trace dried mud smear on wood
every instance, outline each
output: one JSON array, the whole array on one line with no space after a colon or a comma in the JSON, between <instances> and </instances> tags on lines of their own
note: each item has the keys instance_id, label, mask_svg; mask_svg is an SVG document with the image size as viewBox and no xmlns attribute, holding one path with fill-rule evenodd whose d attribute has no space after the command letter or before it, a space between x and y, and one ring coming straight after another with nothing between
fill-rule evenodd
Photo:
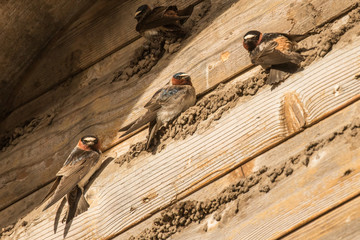
<instances>
[{"instance_id":1,"label":"dried mud smear on wood","mask_svg":"<svg viewBox=\"0 0 360 240\"><path fill-rule=\"evenodd\" d=\"M0 137L0 149L2 152L6 151L9 147L14 146L28 135L33 132L42 127L51 125L53 120L55 116L55 111L50 111L50 112L41 116L33 118L33 119L27 121L21 126L16 127L12 132L8 132L4 134Z\"/></svg>"},{"instance_id":2,"label":"dried mud smear on wood","mask_svg":"<svg viewBox=\"0 0 360 240\"><path fill-rule=\"evenodd\" d=\"M131 236L128 240L151 239L166 239L175 233L180 231L193 222L200 223L208 215L214 213L213 217L217 221L221 221L221 212L226 208L226 204L236 200L237 198L237 208L233 211L234 216L239 210L242 199L238 199L240 194L247 198L253 198L257 194L248 191L258 184L258 192L263 193L267 193L283 179L293 174L293 172L304 166L308 166L311 156L338 137L359 138L360 130L360 118L355 118L352 123L344 126L321 140L315 141L311 143L300 153L287 159L284 163L270 169L266 166L261 167L259 170L254 172L249 176L227 187L216 197L210 200L208 199L204 201L191 200L176 203L172 206L164 210L160 213L161 217L154 219L151 228L147 228L141 232L138 236ZM349 170L344 173L344 176L351 174ZM205 231L208 229L206 224L203 229Z\"/></svg>"},{"instance_id":3,"label":"dried mud smear on wood","mask_svg":"<svg viewBox=\"0 0 360 240\"><path fill-rule=\"evenodd\" d=\"M314 29L310 32L311 36L306 39L299 44L300 49L302 53L306 54L306 60L302 63L302 67L308 66L314 61L325 56L331 51L333 46L338 42L345 33L351 29L360 22L360 7L358 3L354 9L344 16L337 19L335 19L330 22L326 23L322 26Z\"/></svg>"},{"instance_id":4,"label":"dried mud smear on wood","mask_svg":"<svg viewBox=\"0 0 360 240\"><path fill-rule=\"evenodd\" d=\"M236 105L239 98L243 96L254 95L264 86L267 79L267 72L261 71L254 76L243 82L238 83L233 87L229 88L228 84L220 84L215 91L207 95L198 101L195 106L188 109L166 127L160 129L153 147L149 150L154 153L162 151L166 146L166 141L170 138L177 140L181 138L184 139L189 135L193 135L199 128L199 124L212 116L207 125L208 126L214 121L220 119L223 113ZM339 25L337 21L341 21L344 17L333 21L313 30L310 36L299 43L299 50L305 53L306 59L302 64L302 67L306 67L316 60L325 56L331 50L333 45L339 41L342 35L355 26L356 23L360 22L360 7L357 7L346 15L348 20ZM125 162L129 162L134 158L146 151L145 148L146 140L130 146L129 151L115 161L121 165ZM300 129L302 123L298 123ZM288 133L292 133L292 128ZM333 28L336 24L337 28Z\"/></svg>"}]
</instances>

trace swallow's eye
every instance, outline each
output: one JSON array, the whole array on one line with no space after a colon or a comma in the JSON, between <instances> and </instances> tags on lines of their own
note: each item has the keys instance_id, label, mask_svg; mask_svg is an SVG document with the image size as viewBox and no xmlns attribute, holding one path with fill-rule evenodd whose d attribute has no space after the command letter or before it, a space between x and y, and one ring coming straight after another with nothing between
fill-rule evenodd
<instances>
[{"instance_id":1,"label":"swallow's eye","mask_svg":"<svg viewBox=\"0 0 360 240\"><path fill-rule=\"evenodd\" d=\"M190 76L184 76L186 77L181 77L184 79L189 81L190 79L191 81Z\"/></svg>"}]
</instances>

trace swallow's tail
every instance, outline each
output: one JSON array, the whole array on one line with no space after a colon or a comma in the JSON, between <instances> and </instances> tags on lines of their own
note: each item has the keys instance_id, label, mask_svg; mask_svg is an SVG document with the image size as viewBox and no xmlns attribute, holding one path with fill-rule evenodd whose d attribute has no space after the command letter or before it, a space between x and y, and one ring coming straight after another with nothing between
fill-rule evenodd
<instances>
[{"instance_id":1,"label":"swallow's tail","mask_svg":"<svg viewBox=\"0 0 360 240\"><path fill-rule=\"evenodd\" d=\"M150 123L149 130L148 141L147 139L146 149L149 149L149 147L155 135L160 127L161 127L162 123L159 121L154 121Z\"/></svg>"},{"instance_id":2,"label":"swallow's tail","mask_svg":"<svg viewBox=\"0 0 360 240\"><path fill-rule=\"evenodd\" d=\"M81 191L77 186L73 188L67 195L68 208L66 213L62 221L62 222L66 221L66 224L64 230L63 237L65 238L68 233L69 230L73 220L76 215L79 198L80 198Z\"/></svg>"},{"instance_id":3,"label":"swallow's tail","mask_svg":"<svg viewBox=\"0 0 360 240\"><path fill-rule=\"evenodd\" d=\"M54 233L58 232L57 231L58 224L59 222L60 216L64 207L66 203L66 197L64 197L61 202L61 203L58 208L56 212L54 223Z\"/></svg>"},{"instance_id":4,"label":"swallow's tail","mask_svg":"<svg viewBox=\"0 0 360 240\"><path fill-rule=\"evenodd\" d=\"M61 179L60 177L57 177L55 181L45 197L44 198L41 203L43 203L52 196L59 184ZM49 202L44 208L43 211L50 207L52 204L50 206Z\"/></svg>"},{"instance_id":5,"label":"swallow's tail","mask_svg":"<svg viewBox=\"0 0 360 240\"><path fill-rule=\"evenodd\" d=\"M181 19L180 22L181 25L185 23L191 15L195 6L199 4L205 0L199 0L197 1L192 4L188 6L184 9L180 10L177 12L178 16L184 17L184 19Z\"/></svg>"},{"instance_id":6,"label":"swallow's tail","mask_svg":"<svg viewBox=\"0 0 360 240\"><path fill-rule=\"evenodd\" d=\"M68 209L67 212L62 221L63 223L66 219L66 224L68 224L74 218L84 212L88 210L89 206L90 206L85 198L84 194L82 189L77 186L71 191L71 192L67 194Z\"/></svg>"},{"instance_id":7,"label":"swallow's tail","mask_svg":"<svg viewBox=\"0 0 360 240\"><path fill-rule=\"evenodd\" d=\"M131 126L135 124L136 121L134 121L129 124L125 126L118 130L120 132L126 131L131 128Z\"/></svg>"},{"instance_id":8,"label":"swallow's tail","mask_svg":"<svg viewBox=\"0 0 360 240\"><path fill-rule=\"evenodd\" d=\"M308 33L304 33L306 34L282 34L284 35L289 39L294 42L299 42L308 37L312 34Z\"/></svg>"},{"instance_id":9,"label":"swallow's tail","mask_svg":"<svg viewBox=\"0 0 360 240\"><path fill-rule=\"evenodd\" d=\"M143 116L138 119L132 124L130 124L126 126L119 130L120 131L126 131L125 133L120 136L120 138L129 134L135 131L144 125L155 120L156 120L157 114L157 112L155 111L147 111Z\"/></svg>"},{"instance_id":10,"label":"swallow's tail","mask_svg":"<svg viewBox=\"0 0 360 240\"><path fill-rule=\"evenodd\" d=\"M291 75L299 70L299 66L297 64L291 63L287 63L285 64L281 64L275 65L271 67L267 83L271 85L275 85L283 81Z\"/></svg>"},{"instance_id":11,"label":"swallow's tail","mask_svg":"<svg viewBox=\"0 0 360 240\"><path fill-rule=\"evenodd\" d=\"M289 75L289 74L281 70L277 69L270 68L270 73L268 77L267 83L270 85L275 85L285 80Z\"/></svg>"},{"instance_id":12,"label":"swallow's tail","mask_svg":"<svg viewBox=\"0 0 360 240\"><path fill-rule=\"evenodd\" d=\"M85 198L84 194L82 193L81 192L80 198L78 202L77 209L74 217L75 217L86 211L87 211L90 206L86 199Z\"/></svg>"}]
</instances>

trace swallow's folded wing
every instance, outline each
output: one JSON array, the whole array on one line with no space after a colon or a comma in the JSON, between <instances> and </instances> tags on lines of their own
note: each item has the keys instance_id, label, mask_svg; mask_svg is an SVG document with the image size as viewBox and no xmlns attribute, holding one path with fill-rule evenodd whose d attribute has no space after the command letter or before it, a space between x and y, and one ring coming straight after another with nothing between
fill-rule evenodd
<instances>
[{"instance_id":1,"label":"swallow's folded wing","mask_svg":"<svg viewBox=\"0 0 360 240\"><path fill-rule=\"evenodd\" d=\"M58 180L57 187L49 203L45 206L44 210L47 209L72 190L97 162L99 160L100 154L95 151L85 151L80 149L76 147L71 153L67 160L65 162L63 166L57 174Z\"/></svg>"},{"instance_id":2,"label":"swallow's folded wing","mask_svg":"<svg viewBox=\"0 0 360 240\"><path fill-rule=\"evenodd\" d=\"M254 64L261 65L273 65L282 64L286 63L291 62L298 64L303 60L303 58L300 54L293 51L285 51L283 52L277 49L279 45L279 44L276 40L262 43L256 48L251 52L251 59Z\"/></svg>"}]
</instances>

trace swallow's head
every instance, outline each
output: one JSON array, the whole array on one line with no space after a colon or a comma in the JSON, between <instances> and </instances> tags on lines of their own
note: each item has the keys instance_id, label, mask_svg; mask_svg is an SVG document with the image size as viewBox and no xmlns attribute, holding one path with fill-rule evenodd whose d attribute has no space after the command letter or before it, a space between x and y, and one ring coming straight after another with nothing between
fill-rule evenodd
<instances>
[{"instance_id":1,"label":"swallow's head","mask_svg":"<svg viewBox=\"0 0 360 240\"><path fill-rule=\"evenodd\" d=\"M246 33L243 38L243 45L246 50L251 51L256 48L257 45L259 45L262 39L262 33L258 31L254 30L253 30Z\"/></svg>"},{"instance_id":2,"label":"swallow's head","mask_svg":"<svg viewBox=\"0 0 360 240\"><path fill-rule=\"evenodd\" d=\"M172 85L191 85L192 87L191 77L187 74L183 72L179 72L179 73L174 74L172 78Z\"/></svg>"},{"instance_id":3,"label":"swallow's head","mask_svg":"<svg viewBox=\"0 0 360 240\"><path fill-rule=\"evenodd\" d=\"M99 141L97 137L92 135L85 135L87 136L83 136L79 142L78 146L84 150L92 150L90 149L97 151L99 150Z\"/></svg>"},{"instance_id":4,"label":"swallow's head","mask_svg":"<svg viewBox=\"0 0 360 240\"><path fill-rule=\"evenodd\" d=\"M142 20L147 14L151 12L151 8L147 5L143 5L141 6L136 10L135 15L135 19L138 21Z\"/></svg>"}]
</instances>

